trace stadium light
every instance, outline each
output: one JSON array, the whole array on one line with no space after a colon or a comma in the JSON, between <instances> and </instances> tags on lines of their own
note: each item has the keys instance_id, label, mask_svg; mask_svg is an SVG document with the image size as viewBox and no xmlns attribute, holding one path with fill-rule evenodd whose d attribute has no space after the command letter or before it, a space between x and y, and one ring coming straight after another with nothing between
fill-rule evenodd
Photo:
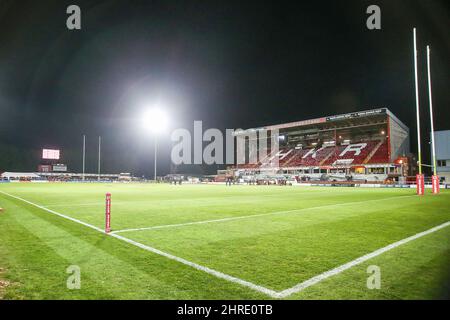
<instances>
[{"instance_id":1,"label":"stadium light","mask_svg":"<svg viewBox=\"0 0 450 320\"><path fill-rule=\"evenodd\" d=\"M150 109L143 114L142 119L143 126L153 134L155 138L154 155L154 180L156 183L157 177L157 136L167 129L168 123L168 117L164 110L157 107L155 107Z\"/></svg>"},{"instance_id":2,"label":"stadium light","mask_svg":"<svg viewBox=\"0 0 450 320\"><path fill-rule=\"evenodd\" d=\"M158 108L154 108L150 109L143 114L142 119L143 126L148 130L154 134L159 134L164 131L167 127L168 123L168 118L166 113L162 109Z\"/></svg>"}]
</instances>

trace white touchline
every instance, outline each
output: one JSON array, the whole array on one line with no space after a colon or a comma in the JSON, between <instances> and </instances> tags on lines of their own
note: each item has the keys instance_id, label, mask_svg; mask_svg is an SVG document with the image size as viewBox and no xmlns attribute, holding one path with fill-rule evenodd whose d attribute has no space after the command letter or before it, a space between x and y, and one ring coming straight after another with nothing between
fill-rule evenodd
<instances>
[{"instance_id":1,"label":"white touchline","mask_svg":"<svg viewBox=\"0 0 450 320\"><path fill-rule=\"evenodd\" d=\"M347 205L377 201L396 199L408 197L415 197L415 195L409 195L405 196L400 196L369 200L364 201L360 201L341 203L298 209L271 212L259 214L232 217L217 219L197 221L184 223L163 225L147 227L125 229L117 230L111 233L121 233L128 232L149 230L167 228L188 226L192 225L212 223L234 221L234 220L247 219L255 217L258 217L284 214L301 212L309 210L327 208L345 205Z\"/></svg>"},{"instance_id":2,"label":"white touchline","mask_svg":"<svg viewBox=\"0 0 450 320\"><path fill-rule=\"evenodd\" d=\"M128 243L143 249L176 261L219 278L247 287L251 289L265 294L273 298L284 298L299 292L328 278L351 268L397 247L442 229L450 225L450 220L442 224L386 246L335 268L313 277L290 288L282 291L275 291L238 278L223 273L173 255L143 244L117 234L107 234L110 236ZM49 209L24 199L2 191L0 193L24 202L48 212L88 227L105 234L103 230L90 224L81 221Z\"/></svg>"},{"instance_id":3,"label":"white touchline","mask_svg":"<svg viewBox=\"0 0 450 320\"><path fill-rule=\"evenodd\" d=\"M288 296L301 291L323 280L340 273L355 266L395 248L414 240L437 231L446 227L450 226L450 221L447 222L422 232L416 234L412 236L396 242L372 252L335 268L313 277L290 288L277 293L277 298L284 298Z\"/></svg>"},{"instance_id":4,"label":"white touchline","mask_svg":"<svg viewBox=\"0 0 450 320\"><path fill-rule=\"evenodd\" d=\"M104 233L104 230L101 229L90 224L86 223L82 221L68 216L52 210L45 207L29 201L20 197L16 196L13 195L6 192L0 191L0 193L16 199L24 202L29 204L46 211L53 214L72 221L93 229L100 232Z\"/></svg>"},{"instance_id":5,"label":"white touchline","mask_svg":"<svg viewBox=\"0 0 450 320\"><path fill-rule=\"evenodd\" d=\"M41 206L47 208L52 207L67 207L82 206L86 206L101 205L105 205L105 204L104 200L103 202L98 202L84 203L66 204L60 204L62 203L56 204L49 204L43 205Z\"/></svg>"},{"instance_id":6,"label":"white touchline","mask_svg":"<svg viewBox=\"0 0 450 320\"><path fill-rule=\"evenodd\" d=\"M170 254L149 246L143 244L116 234L111 234L109 235L116 238L126 242L134 245L143 249L157 254L179 262L184 264L222 279L245 286L254 290L265 294L275 299L279 293L273 290L255 284L244 280L215 270L192 262L187 260Z\"/></svg>"},{"instance_id":7,"label":"white touchline","mask_svg":"<svg viewBox=\"0 0 450 320\"><path fill-rule=\"evenodd\" d=\"M214 276L231 282L236 283L267 295L273 298L277 298L277 292L275 291L232 276L223 273L209 268L170 254L122 236L109 233L108 235L143 249L176 261L194 268L200 271L202 271ZM105 234L104 230L92 225L60 213L37 204L17 196L1 191L0 193L21 201L58 216L80 224Z\"/></svg>"}]
</instances>

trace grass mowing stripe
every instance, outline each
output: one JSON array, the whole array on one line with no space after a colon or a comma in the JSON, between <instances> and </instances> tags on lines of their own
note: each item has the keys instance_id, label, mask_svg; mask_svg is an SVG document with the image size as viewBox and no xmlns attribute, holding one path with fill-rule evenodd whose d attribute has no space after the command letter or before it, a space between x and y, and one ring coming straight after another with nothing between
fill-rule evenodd
<instances>
[{"instance_id":1,"label":"grass mowing stripe","mask_svg":"<svg viewBox=\"0 0 450 320\"><path fill-rule=\"evenodd\" d=\"M396 242L365 255L358 258L345 264L325 272L307 280L291 288L278 292L277 297L280 298L284 298L295 293L297 293L309 287L318 283L323 280L340 273L344 271L382 254L393 249L409 242L417 239L442 229L447 227L450 225L450 221L447 222L432 228Z\"/></svg>"},{"instance_id":2,"label":"grass mowing stripe","mask_svg":"<svg viewBox=\"0 0 450 320\"><path fill-rule=\"evenodd\" d=\"M236 283L267 295L274 298L277 296L277 292L241 279L231 276L209 268L170 254L157 249L116 234L109 234L110 236L151 252L181 263L214 276L231 282ZM2 191L0 193L21 201L58 216L86 226L102 233L105 232L101 229L89 224L49 209L24 199Z\"/></svg>"},{"instance_id":3,"label":"grass mowing stripe","mask_svg":"<svg viewBox=\"0 0 450 320\"><path fill-rule=\"evenodd\" d=\"M53 203L42 205L42 206L47 208L54 207L64 207L87 206L105 205L104 201L101 202L97 201L96 202L76 203L69 205L65 203ZM157 200L114 200L114 205L119 205L133 203L137 203L141 204L148 203L153 203ZM160 203L165 202L170 202L172 203L176 201L184 202L188 201L191 202L199 200L206 198L205 197L193 198L192 197L188 199L166 199L162 200L158 199L157 201ZM291 197L293 194L273 193L275 194L264 194L264 198L271 197ZM215 199L222 199L227 198L223 196L221 197L206 197L208 200ZM241 197L250 198L257 198L258 194L250 196L246 194ZM297 192L294 194L305 194L302 192ZM235 194L227 197L231 197L237 196ZM320 190L317 190L316 193L320 192ZM310 194L313 192L309 191L308 193Z\"/></svg>"},{"instance_id":4,"label":"grass mowing stripe","mask_svg":"<svg viewBox=\"0 0 450 320\"><path fill-rule=\"evenodd\" d=\"M215 270L192 262L187 260L170 254L149 246L143 244L122 236L115 234L110 234L110 236L121 240L134 245L143 249L157 254L179 262L214 276L231 282L236 283L254 290L265 294L273 298L277 297L279 293L275 291L255 284L241 279L236 277L231 276Z\"/></svg>"},{"instance_id":5,"label":"grass mowing stripe","mask_svg":"<svg viewBox=\"0 0 450 320\"><path fill-rule=\"evenodd\" d=\"M340 273L344 271L394 248L421 237L446 227L450 224L450 220L444 223L428 230L396 242L358 258L352 261L313 277L291 288L285 290L279 291L272 290L252 283L217 271L194 263L172 255L151 247L147 246L135 241L115 234L111 236L133 245L154 253L190 266L194 268L208 273L217 277L228 281L237 283L241 285L263 293L274 298L283 298L300 291L336 274ZM102 229L96 227L78 220L41 206L16 196L0 191L1 193L34 206L38 208L58 216L89 227L99 232L103 233ZM410 197L415 197L415 195L410 196L392 197L387 198L353 202L352 203L365 203L369 201L376 201L388 199ZM347 205L351 203L341 203L343 204L328 205L323 207L334 207L338 205Z\"/></svg>"},{"instance_id":6,"label":"grass mowing stripe","mask_svg":"<svg viewBox=\"0 0 450 320\"><path fill-rule=\"evenodd\" d=\"M0 191L0 193L21 201L41 209L53 214L80 224L93 229L100 232L104 233L104 230L101 229L97 227L82 221L68 216L52 210L45 207L29 201L25 199L21 198L5 192L4 191Z\"/></svg>"},{"instance_id":7,"label":"grass mowing stripe","mask_svg":"<svg viewBox=\"0 0 450 320\"><path fill-rule=\"evenodd\" d=\"M52 207L66 207L83 206L88 206L99 205L103 205L105 204L104 200L103 202L94 202L88 203L70 204L71 205L63 204L53 204L43 205L41 206L47 208Z\"/></svg>"},{"instance_id":8,"label":"grass mowing stripe","mask_svg":"<svg viewBox=\"0 0 450 320\"><path fill-rule=\"evenodd\" d=\"M210 223L225 222L256 217L293 213L316 209L321 209L339 206L356 204L393 199L404 198L409 197L413 197L416 195L409 195L405 196L400 196L369 200L352 202L341 203L321 206L311 207L299 209L279 211L272 212L259 214L234 217L225 218L209 220L189 222L188 223L172 224L156 226L148 227L136 228L124 229L111 232L114 234L119 233L158 229L176 227L180 227L193 225Z\"/></svg>"}]
</instances>

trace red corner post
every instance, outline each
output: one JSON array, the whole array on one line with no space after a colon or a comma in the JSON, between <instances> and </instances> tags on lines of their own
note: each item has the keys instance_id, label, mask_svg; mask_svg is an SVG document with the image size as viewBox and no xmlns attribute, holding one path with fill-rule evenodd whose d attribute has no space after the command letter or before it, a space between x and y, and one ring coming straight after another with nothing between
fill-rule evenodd
<instances>
[{"instance_id":1,"label":"red corner post","mask_svg":"<svg viewBox=\"0 0 450 320\"><path fill-rule=\"evenodd\" d=\"M432 193L435 194L439 194L440 190L440 186L439 177L437 175L433 175L432 178Z\"/></svg>"},{"instance_id":2,"label":"red corner post","mask_svg":"<svg viewBox=\"0 0 450 320\"><path fill-rule=\"evenodd\" d=\"M106 213L105 222L105 233L109 233L111 230L110 224L111 222L111 195L112 194L108 193L106 195L106 200L105 215Z\"/></svg>"},{"instance_id":3,"label":"red corner post","mask_svg":"<svg viewBox=\"0 0 450 320\"><path fill-rule=\"evenodd\" d=\"M424 175L422 174L417 174L416 177L417 195L424 195L424 187L425 189L424 182Z\"/></svg>"}]
</instances>

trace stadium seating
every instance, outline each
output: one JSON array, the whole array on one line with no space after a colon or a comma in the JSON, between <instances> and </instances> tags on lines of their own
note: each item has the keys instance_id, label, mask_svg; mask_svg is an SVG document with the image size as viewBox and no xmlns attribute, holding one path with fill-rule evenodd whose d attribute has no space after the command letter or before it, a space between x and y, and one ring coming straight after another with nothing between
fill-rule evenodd
<instances>
[{"instance_id":1,"label":"stadium seating","mask_svg":"<svg viewBox=\"0 0 450 320\"><path fill-rule=\"evenodd\" d=\"M373 163L371 164L378 163L387 163L389 162L388 149L388 144L386 140L378 147L373 156L369 159L367 163Z\"/></svg>"},{"instance_id":2,"label":"stadium seating","mask_svg":"<svg viewBox=\"0 0 450 320\"><path fill-rule=\"evenodd\" d=\"M388 146L386 141L373 140L357 143L353 143L349 145L345 145L325 147L320 147L312 149L303 149L299 150L289 147L281 148L278 153L280 167L298 167L303 166L307 167L318 166L329 166L340 162L344 164L385 163L389 163L388 154ZM273 154L269 154L258 164L249 164L239 166L242 168L257 168L261 166L267 166L274 156Z\"/></svg>"},{"instance_id":3,"label":"stadium seating","mask_svg":"<svg viewBox=\"0 0 450 320\"><path fill-rule=\"evenodd\" d=\"M337 155L336 161L343 160L348 160L354 160L349 163L356 164L362 164L367 157L371 152L377 145L380 141L368 141L358 144L352 144L348 146Z\"/></svg>"},{"instance_id":4,"label":"stadium seating","mask_svg":"<svg viewBox=\"0 0 450 320\"><path fill-rule=\"evenodd\" d=\"M289 167L293 167L301 165L301 162L302 156L308 152L308 150L296 150L294 149L291 156L287 159L285 160L280 162L280 166Z\"/></svg>"},{"instance_id":5,"label":"stadium seating","mask_svg":"<svg viewBox=\"0 0 450 320\"><path fill-rule=\"evenodd\" d=\"M331 151L331 153L329 157L324 161L323 161L322 165L332 165L335 161L339 159L339 155L344 151L347 146L344 146L340 145L342 146L333 147L329 147L329 148Z\"/></svg>"},{"instance_id":6,"label":"stadium seating","mask_svg":"<svg viewBox=\"0 0 450 320\"><path fill-rule=\"evenodd\" d=\"M335 148L336 147L327 147L323 148L316 149L314 151L310 151L303 156L302 159L302 165L307 166L317 166L321 165L322 162L334 152Z\"/></svg>"}]
</instances>

